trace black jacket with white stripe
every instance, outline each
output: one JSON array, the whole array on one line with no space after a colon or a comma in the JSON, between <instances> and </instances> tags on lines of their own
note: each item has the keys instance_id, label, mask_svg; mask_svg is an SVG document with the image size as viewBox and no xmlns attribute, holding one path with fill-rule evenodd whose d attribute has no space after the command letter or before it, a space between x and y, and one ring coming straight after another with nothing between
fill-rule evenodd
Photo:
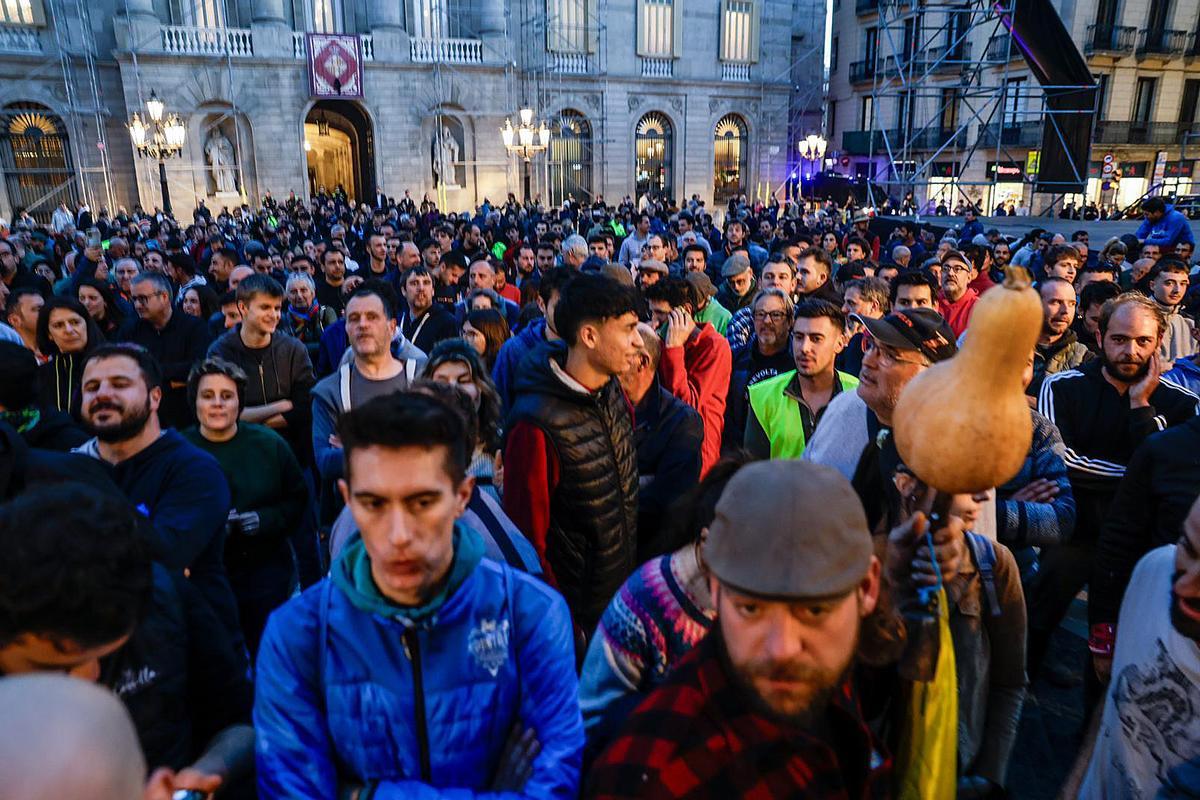
<instances>
[{"instance_id":1,"label":"black jacket with white stripe","mask_svg":"<svg viewBox=\"0 0 1200 800\"><path fill-rule=\"evenodd\" d=\"M1103 375L1103 359L1096 359L1077 368L1047 376L1038 395L1038 410L1059 428L1065 445L1064 458L1078 507L1075 540L1093 541L1097 538L1109 505L1135 449L1149 435L1185 421L1197 413L1198 395L1164 378L1150 397L1150 406L1131 409L1127 392L1119 392Z\"/></svg>"}]
</instances>

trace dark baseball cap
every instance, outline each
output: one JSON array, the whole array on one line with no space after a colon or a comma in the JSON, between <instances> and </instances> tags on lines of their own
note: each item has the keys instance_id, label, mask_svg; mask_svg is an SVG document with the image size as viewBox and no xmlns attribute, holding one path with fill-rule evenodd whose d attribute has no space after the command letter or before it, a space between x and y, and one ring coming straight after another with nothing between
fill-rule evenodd
<instances>
[{"instance_id":1,"label":"dark baseball cap","mask_svg":"<svg viewBox=\"0 0 1200 800\"><path fill-rule=\"evenodd\" d=\"M864 326L870 336L896 349L920 352L932 362L938 362L952 357L957 351L954 333L940 314L929 308L898 309L882 318L870 318L855 314L851 317Z\"/></svg>"},{"instance_id":2,"label":"dark baseball cap","mask_svg":"<svg viewBox=\"0 0 1200 800\"><path fill-rule=\"evenodd\" d=\"M749 463L733 476L722 493L703 546L704 561L721 582L751 595L791 600L841 597L856 588L870 569L873 547L863 506L850 482L839 472L827 466L799 460L772 460Z\"/></svg>"}]
</instances>

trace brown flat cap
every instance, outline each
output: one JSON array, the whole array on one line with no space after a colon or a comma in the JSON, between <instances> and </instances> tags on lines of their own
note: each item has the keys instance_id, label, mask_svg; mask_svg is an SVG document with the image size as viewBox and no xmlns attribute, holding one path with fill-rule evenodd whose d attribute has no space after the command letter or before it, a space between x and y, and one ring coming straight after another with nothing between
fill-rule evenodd
<instances>
[{"instance_id":1,"label":"brown flat cap","mask_svg":"<svg viewBox=\"0 0 1200 800\"><path fill-rule=\"evenodd\" d=\"M718 293L708 276L701 271L687 273L685 280L695 289L707 297L713 297Z\"/></svg>"},{"instance_id":2,"label":"brown flat cap","mask_svg":"<svg viewBox=\"0 0 1200 800\"><path fill-rule=\"evenodd\" d=\"M873 550L863 506L848 480L833 468L798 460L772 460L751 463L739 470L729 482L721 496L703 550L704 561L721 582L753 595L784 599L812 599L843 596L859 585L869 568Z\"/></svg>"}]
</instances>

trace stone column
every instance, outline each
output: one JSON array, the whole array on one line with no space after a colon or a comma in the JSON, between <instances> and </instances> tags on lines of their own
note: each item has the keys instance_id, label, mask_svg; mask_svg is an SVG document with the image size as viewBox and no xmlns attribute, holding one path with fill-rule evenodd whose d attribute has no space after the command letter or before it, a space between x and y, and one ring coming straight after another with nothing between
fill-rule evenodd
<instances>
[{"instance_id":1,"label":"stone column","mask_svg":"<svg viewBox=\"0 0 1200 800\"><path fill-rule=\"evenodd\" d=\"M283 0L254 0L252 10L252 19L254 23L266 24L285 25L285 20Z\"/></svg>"},{"instance_id":2,"label":"stone column","mask_svg":"<svg viewBox=\"0 0 1200 800\"><path fill-rule=\"evenodd\" d=\"M367 0L368 21L371 33L376 34L383 32L397 32L403 30L402 0Z\"/></svg>"},{"instance_id":3,"label":"stone column","mask_svg":"<svg viewBox=\"0 0 1200 800\"><path fill-rule=\"evenodd\" d=\"M505 0L480 0L480 35L486 37L492 35L503 34L505 27Z\"/></svg>"},{"instance_id":4,"label":"stone column","mask_svg":"<svg viewBox=\"0 0 1200 800\"><path fill-rule=\"evenodd\" d=\"M127 11L128 18L145 18L156 19L156 15L153 4L153 0L128 0Z\"/></svg>"}]
</instances>

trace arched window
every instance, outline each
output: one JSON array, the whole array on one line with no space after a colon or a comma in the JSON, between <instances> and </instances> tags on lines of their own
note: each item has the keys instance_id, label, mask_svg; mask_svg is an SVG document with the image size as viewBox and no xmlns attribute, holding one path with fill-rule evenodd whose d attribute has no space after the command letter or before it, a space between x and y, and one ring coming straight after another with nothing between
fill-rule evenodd
<instances>
[{"instance_id":1,"label":"arched window","mask_svg":"<svg viewBox=\"0 0 1200 800\"><path fill-rule=\"evenodd\" d=\"M648 112L638 123L635 136L636 178L636 190L638 197L648 194L653 198L669 198L673 191L673 128L669 119L661 112Z\"/></svg>"},{"instance_id":2,"label":"arched window","mask_svg":"<svg viewBox=\"0 0 1200 800\"><path fill-rule=\"evenodd\" d=\"M564 110L556 121L552 129L549 157L549 192L552 204L559 205L570 196L580 202L590 201L592 197L592 131L590 123L579 111Z\"/></svg>"},{"instance_id":3,"label":"arched window","mask_svg":"<svg viewBox=\"0 0 1200 800\"><path fill-rule=\"evenodd\" d=\"M748 153L747 127L743 119L735 114L728 114L717 123L714 133L714 204L722 204L731 197L745 193L748 179L747 157Z\"/></svg>"},{"instance_id":4,"label":"arched window","mask_svg":"<svg viewBox=\"0 0 1200 800\"><path fill-rule=\"evenodd\" d=\"M44 106L29 102L17 102L4 107L0 115L0 170L4 175L9 202L13 208L25 208L39 220L48 221L53 210L62 201L74 206L80 194L71 158L67 132L61 120Z\"/></svg>"}]
</instances>

